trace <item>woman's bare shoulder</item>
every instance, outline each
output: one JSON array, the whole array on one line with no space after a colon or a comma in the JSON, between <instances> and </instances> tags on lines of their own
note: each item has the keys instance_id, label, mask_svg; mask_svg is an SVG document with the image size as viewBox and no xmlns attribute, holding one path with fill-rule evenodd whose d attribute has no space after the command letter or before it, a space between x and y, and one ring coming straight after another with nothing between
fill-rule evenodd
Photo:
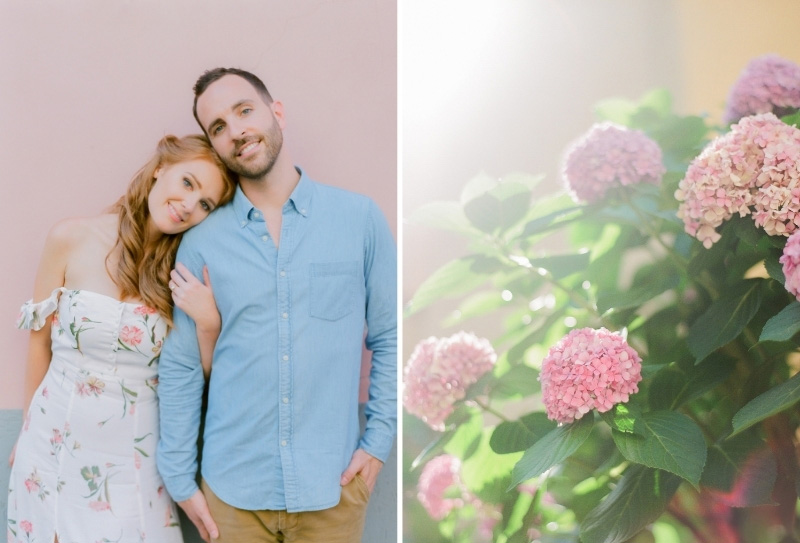
<instances>
[{"instance_id":1,"label":"woman's bare shoulder","mask_svg":"<svg viewBox=\"0 0 800 543\"><path fill-rule=\"evenodd\" d=\"M94 237L115 237L117 229L117 216L113 214L104 214L90 217L75 217L62 219L53 225L48 234L47 244L67 248L76 246Z\"/></svg>"}]
</instances>

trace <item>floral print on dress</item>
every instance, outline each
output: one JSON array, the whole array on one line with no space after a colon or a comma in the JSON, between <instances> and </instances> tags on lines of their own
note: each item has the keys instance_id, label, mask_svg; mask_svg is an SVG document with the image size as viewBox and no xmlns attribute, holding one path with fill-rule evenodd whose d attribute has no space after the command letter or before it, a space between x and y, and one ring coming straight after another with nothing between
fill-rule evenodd
<instances>
[{"instance_id":1,"label":"floral print on dress","mask_svg":"<svg viewBox=\"0 0 800 543\"><path fill-rule=\"evenodd\" d=\"M49 494L49 490L46 488L37 472L35 467L30 476L25 481L25 486L28 492L37 495L43 502Z\"/></svg>"},{"instance_id":2,"label":"floral print on dress","mask_svg":"<svg viewBox=\"0 0 800 543\"><path fill-rule=\"evenodd\" d=\"M108 480L116 474L109 471L102 473L98 465L94 466L84 466L81 470L81 475L88 485L89 493L85 498L90 498L88 505L91 510L97 512L112 511ZM110 470L116 466L108 462L105 467Z\"/></svg>"},{"instance_id":3,"label":"floral print on dress","mask_svg":"<svg viewBox=\"0 0 800 543\"><path fill-rule=\"evenodd\" d=\"M102 380L95 376L88 376L81 380L76 382L76 391L80 397L88 397L92 396L96 398L103 394L106 384Z\"/></svg>"},{"instance_id":4,"label":"floral print on dress","mask_svg":"<svg viewBox=\"0 0 800 543\"><path fill-rule=\"evenodd\" d=\"M127 303L95 292L64 289L56 289L49 300L23 307L19 325L23 328L44 327L52 315L51 337L53 357L49 369L26 414L9 485L7 528L9 542L42 542L133 543L148 541L183 543L176 508L167 494L154 462L158 438L157 365L168 326L155 310L143 304Z\"/></svg>"}]
</instances>

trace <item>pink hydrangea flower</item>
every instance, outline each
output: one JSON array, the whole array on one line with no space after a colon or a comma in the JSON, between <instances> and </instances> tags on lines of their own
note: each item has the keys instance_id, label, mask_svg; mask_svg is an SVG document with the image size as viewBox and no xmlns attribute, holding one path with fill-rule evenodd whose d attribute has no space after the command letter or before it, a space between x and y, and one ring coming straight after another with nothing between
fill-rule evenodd
<instances>
[{"instance_id":1,"label":"pink hydrangea flower","mask_svg":"<svg viewBox=\"0 0 800 543\"><path fill-rule=\"evenodd\" d=\"M603 198L609 189L619 184L628 185L643 182L659 184L665 171L662 161L662 153L658 144L639 130L633 130L608 122L592 125L589 131L568 149L564 163L563 176L570 191L576 201L595 202Z\"/></svg>"},{"instance_id":2,"label":"pink hydrangea flower","mask_svg":"<svg viewBox=\"0 0 800 543\"><path fill-rule=\"evenodd\" d=\"M428 338L417 345L411 355L405 369L404 406L408 412L419 417L435 430L444 431L444 421L453 412L455 403L464 398L468 387L493 368L497 357L489 341L463 331L448 338Z\"/></svg>"},{"instance_id":3,"label":"pink hydrangea flower","mask_svg":"<svg viewBox=\"0 0 800 543\"><path fill-rule=\"evenodd\" d=\"M770 112L745 118L731 127L730 131L711 142L701 154L692 161L675 194L675 198L681 202L677 214L684 222L686 232L700 240L708 249L721 237L716 228L734 215L745 216L752 213L755 223L771 235L787 235L796 229L800 207L798 188L798 160L800 156L800 130L786 124Z\"/></svg>"},{"instance_id":4,"label":"pink hydrangea flower","mask_svg":"<svg viewBox=\"0 0 800 543\"><path fill-rule=\"evenodd\" d=\"M757 190L754 196L753 217L756 224L761 227L770 235L790 235L800 224L800 147L800 130L784 123L771 114L745 118L740 122L750 133L753 140L762 148L763 162L761 170L755 181Z\"/></svg>"},{"instance_id":5,"label":"pink hydrangea flower","mask_svg":"<svg viewBox=\"0 0 800 543\"><path fill-rule=\"evenodd\" d=\"M417 488L417 496L423 506L431 517L436 520L442 520L452 509L463 507L468 493L460 477L461 462L457 457L447 454L443 454L432 459L425 465L420 475ZM445 497L454 495L458 497Z\"/></svg>"},{"instance_id":6,"label":"pink hydrangea flower","mask_svg":"<svg viewBox=\"0 0 800 543\"><path fill-rule=\"evenodd\" d=\"M459 509L470 504L476 512L473 539L476 543L491 542L494 527L501 518L500 509L497 505L484 503L467 489L460 476L461 462L457 457L448 454L444 454L436 457L427 463L423 469L418 482L417 491L417 497L430 516L437 521L445 518L451 511Z\"/></svg>"},{"instance_id":7,"label":"pink hydrangea flower","mask_svg":"<svg viewBox=\"0 0 800 543\"><path fill-rule=\"evenodd\" d=\"M29 534L33 531L33 527L32 523L28 520L22 520L19 524L20 529L27 534Z\"/></svg>"},{"instance_id":8,"label":"pink hydrangea flower","mask_svg":"<svg viewBox=\"0 0 800 543\"><path fill-rule=\"evenodd\" d=\"M785 278L785 288L800 301L800 230L789 236L779 262L783 265L783 271Z\"/></svg>"},{"instance_id":9,"label":"pink hydrangea flower","mask_svg":"<svg viewBox=\"0 0 800 543\"><path fill-rule=\"evenodd\" d=\"M770 112L782 116L800 107L800 66L777 55L771 54L753 59L744 69L730 91L723 117L726 123L733 123L746 116Z\"/></svg>"},{"instance_id":10,"label":"pink hydrangea flower","mask_svg":"<svg viewBox=\"0 0 800 543\"><path fill-rule=\"evenodd\" d=\"M638 384L641 379L641 359L635 350L629 346L622 336L602 328L596 329L584 328L573 330L552 347L543 361L539 378L542 385L542 394L548 418L563 423L570 423L580 418L594 408L601 412L609 411L615 404L627 402L630 394L638 392Z\"/></svg>"}]
</instances>

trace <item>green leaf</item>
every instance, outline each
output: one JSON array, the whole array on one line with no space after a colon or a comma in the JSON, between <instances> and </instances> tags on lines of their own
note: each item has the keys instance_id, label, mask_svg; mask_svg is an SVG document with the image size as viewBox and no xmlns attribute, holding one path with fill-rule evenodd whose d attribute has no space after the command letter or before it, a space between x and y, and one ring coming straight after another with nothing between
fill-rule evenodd
<instances>
[{"instance_id":1,"label":"green leaf","mask_svg":"<svg viewBox=\"0 0 800 543\"><path fill-rule=\"evenodd\" d=\"M637 109L637 105L629 100L618 98L613 98L604 100L596 104L594 108L594 115L601 121L608 121L627 126L630 122L631 118Z\"/></svg>"},{"instance_id":2,"label":"green leaf","mask_svg":"<svg viewBox=\"0 0 800 543\"><path fill-rule=\"evenodd\" d=\"M791 339L800 329L800 302L793 301L778 313L769 319L763 328L758 342L771 341L786 341Z\"/></svg>"},{"instance_id":3,"label":"green leaf","mask_svg":"<svg viewBox=\"0 0 800 543\"><path fill-rule=\"evenodd\" d=\"M465 205L474 199L486 193L492 188L497 185L498 181L496 178L490 176L485 172L481 172L464 184L460 197L460 204Z\"/></svg>"},{"instance_id":4,"label":"green leaf","mask_svg":"<svg viewBox=\"0 0 800 543\"><path fill-rule=\"evenodd\" d=\"M582 521L580 528L580 538L583 543L621 543L628 540L659 517L663 512L680 484L681 479L670 473L635 464L629 468L610 494Z\"/></svg>"},{"instance_id":5,"label":"green leaf","mask_svg":"<svg viewBox=\"0 0 800 543\"><path fill-rule=\"evenodd\" d=\"M526 450L523 456L513 469L511 487L531 478L538 476L570 456L584 443L590 434L594 424L594 419L592 413L588 413L581 419L570 424L557 427L537 441L533 446Z\"/></svg>"},{"instance_id":6,"label":"green leaf","mask_svg":"<svg viewBox=\"0 0 800 543\"><path fill-rule=\"evenodd\" d=\"M668 471L685 479L694 485L698 486L706 459L707 451L704 437L699 427L685 415L672 411L646 412L640 419L644 437L612 430L612 436L619 450L626 459L649 467Z\"/></svg>"},{"instance_id":7,"label":"green leaf","mask_svg":"<svg viewBox=\"0 0 800 543\"><path fill-rule=\"evenodd\" d=\"M444 321L444 326L453 326L461 323L471 318L489 313L509 304L503 299L499 289L497 290L486 290L477 292L465 298L459 307L457 311L452 314Z\"/></svg>"},{"instance_id":8,"label":"green leaf","mask_svg":"<svg viewBox=\"0 0 800 543\"><path fill-rule=\"evenodd\" d=\"M523 416L518 421L503 422L494 429L490 442L491 449L499 454L504 454L523 451L531 447L541 438L556 428L556 423L548 419L545 413L537 412Z\"/></svg>"},{"instance_id":9,"label":"green leaf","mask_svg":"<svg viewBox=\"0 0 800 543\"><path fill-rule=\"evenodd\" d=\"M735 368L736 359L715 352L702 364L694 367L687 371L677 366L669 366L660 371L654 378L648 389L649 393L648 398L651 409L655 410L668 409L672 410L712 389L727 379Z\"/></svg>"},{"instance_id":10,"label":"green leaf","mask_svg":"<svg viewBox=\"0 0 800 543\"><path fill-rule=\"evenodd\" d=\"M414 470L419 466L427 462L444 451L444 447L455 433L455 428L449 428L441 433L423 449L411 463L410 470Z\"/></svg>"},{"instance_id":11,"label":"green leaf","mask_svg":"<svg viewBox=\"0 0 800 543\"><path fill-rule=\"evenodd\" d=\"M786 280L783 272L783 268L781 263L779 262L780 256L776 255L770 255L765 259L764 263L767 270L769 276L773 279L784 285Z\"/></svg>"},{"instance_id":12,"label":"green leaf","mask_svg":"<svg viewBox=\"0 0 800 543\"><path fill-rule=\"evenodd\" d=\"M651 409L656 410L673 409L682 392L688 385L688 380L686 374L679 368L674 366L670 366L663 369L656 374L649 386L648 402Z\"/></svg>"},{"instance_id":13,"label":"green leaf","mask_svg":"<svg viewBox=\"0 0 800 543\"><path fill-rule=\"evenodd\" d=\"M749 507L773 503L771 496L777 476L777 467L775 457L765 443L752 432L745 432L735 437L716 444L709 448L707 465L701 479L701 485L719 490L714 495L716 500L732 507Z\"/></svg>"},{"instance_id":14,"label":"green leaf","mask_svg":"<svg viewBox=\"0 0 800 543\"><path fill-rule=\"evenodd\" d=\"M641 279L641 282L624 291L619 292L605 291L599 293L597 302L598 310L602 313L613 308L618 310L633 307L637 307L668 290L676 287L679 281L679 277L671 267L662 266Z\"/></svg>"},{"instance_id":15,"label":"green leaf","mask_svg":"<svg viewBox=\"0 0 800 543\"><path fill-rule=\"evenodd\" d=\"M483 172L467 183L462 191L461 198L464 215L469 219L470 223L483 232L492 233L499 229L504 230L514 225L527 215L530 206L532 188L541 180L542 176L527 176L520 174L514 174L503 179L497 180Z\"/></svg>"},{"instance_id":16,"label":"green leaf","mask_svg":"<svg viewBox=\"0 0 800 543\"><path fill-rule=\"evenodd\" d=\"M800 398L800 372L785 382L767 391L750 401L735 414L732 421L733 431L730 437L735 435L755 424L794 405Z\"/></svg>"},{"instance_id":17,"label":"green leaf","mask_svg":"<svg viewBox=\"0 0 800 543\"><path fill-rule=\"evenodd\" d=\"M437 300L447 297L457 296L473 290L487 280L491 274L492 268L486 265L488 259L481 257L468 257L451 261L440 268L427 278L420 286L407 306L406 315L410 315L417 312Z\"/></svg>"},{"instance_id":18,"label":"green leaf","mask_svg":"<svg viewBox=\"0 0 800 543\"><path fill-rule=\"evenodd\" d=\"M539 371L529 366L522 364L518 364L502 375L498 377L492 384L490 394L492 398L509 398L523 396L529 396L535 391L541 390L538 381Z\"/></svg>"},{"instance_id":19,"label":"green leaf","mask_svg":"<svg viewBox=\"0 0 800 543\"><path fill-rule=\"evenodd\" d=\"M532 259L531 264L535 267L545 269L557 280L579 272L585 271L589 264L591 254L587 251L579 254L573 254L557 255L540 258Z\"/></svg>"},{"instance_id":20,"label":"green leaf","mask_svg":"<svg viewBox=\"0 0 800 543\"><path fill-rule=\"evenodd\" d=\"M795 112L795 113L781 117L781 120L786 124L794 126L800 128L800 111Z\"/></svg>"},{"instance_id":21,"label":"green leaf","mask_svg":"<svg viewBox=\"0 0 800 543\"><path fill-rule=\"evenodd\" d=\"M690 116L684 117L672 116L663 123L649 132L650 136L657 141L662 150L666 162L671 161L684 164L681 173L685 172L686 162L694 158L702 149L708 129L703 118L696 116Z\"/></svg>"},{"instance_id":22,"label":"green leaf","mask_svg":"<svg viewBox=\"0 0 800 543\"><path fill-rule=\"evenodd\" d=\"M606 423L614 430L625 433L629 433L644 436L646 435L640 418L641 414L640 410L632 404L624 404L620 403L615 405L612 410L602 413L601 416Z\"/></svg>"},{"instance_id":23,"label":"green leaf","mask_svg":"<svg viewBox=\"0 0 800 543\"><path fill-rule=\"evenodd\" d=\"M558 228L584 217L586 212L585 208L581 206L574 206L557 210L531 220L526 224L521 237L528 237L545 232L551 229Z\"/></svg>"},{"instance_id":24,"label":"green leaf","mask_svg":"<svg viewBox=\"0 0 800 543\"><path fill-rule=\"evenodd\" d=\"M737 337L757 312L760 306L762 297L759 280L745 281L743 286L746 290L740 288L724 294L710 306L708 310L695 321L691 326L687 340L689 348L697 363L701 362L716 349L725 345Z\"/></svg>"},{"instance_id":25,"label":"green leaf","mask_svg":"<svg viewBox=\"0 0 800 543\"><path fill-rule=\"evenodd\" d=\"M637 102L619 98L606 99L595 105L594 110L595 116L600 120L606 120L634 128L642 128L668 116L671 110L672 104L670 93L666 89L658 88L648 92Z\"/></svg>"},{"instance_id":26,"label":"green leaf","mask_svg":"<svg viewBox=\"0 0 800 543\"><path fill-rule=\"evenodd\" d=\"M461 478L470 491L483 499L491 498L491 502L499 501L505 494L510 474L513 466L520 457L520 453L515 454L501 455L496 454L489 445L492 428L487 428L482 431L480 441L473 454L461 464Z\"/></svg>"},{"instance_id":27,"label":"green leaf","mask_svg":"<svg viewBox=\"0 0 800 543\"><path fill-rule=\"evenodd\" d=\"M502 185L502 190L498 189L489 193L478 196L464 205L464 213L472 225L484 232L492 233L499 229L504 230L514 225L525 216L530 204L530 190L523 185Z\"/></svg>"},{"instance_id":28,"label":"green leaf","mask_svg":"<svg viewBox=\"0 0 800 543\"><path fill-rule=\"evenodd\" d=\"M412 224L418 224L463 233L473 233L475 232L470 225L465 215L462 207L458 202L450 201L444 201L440 202L432 202L421 206L412 212L407 221Z\"/></svg>"},{"instance_id":29,"label":"green leaf","mask_svg":"<svg viewBox=\"0 0 800 543\"><path fill-rule=\"evenodd\" d=\"M479 409L471 407L464 410L464 414L469 418L459 420L453 435L444 447L444 451L449 454L456 456L463 461L470 457L476 451L481 439L483 424L483 416ZM450 418L448 418L447 424L449 427Z\"/></svg>"}]
</instances>

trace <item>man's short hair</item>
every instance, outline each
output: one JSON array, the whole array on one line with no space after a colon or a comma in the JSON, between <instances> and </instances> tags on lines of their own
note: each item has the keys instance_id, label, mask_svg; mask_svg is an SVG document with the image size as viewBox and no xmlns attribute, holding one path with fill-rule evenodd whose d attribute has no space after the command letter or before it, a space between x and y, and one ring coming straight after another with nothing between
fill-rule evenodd
<instances>
[{"instance_id":1,"label":"man's short hair","mask_svg":"<svg viewBox=\"0 0 800 543\"><path fill-rule=\"evenodd\" d=\"M197 115L197 103L198 99L205 91L209 85L227 75L235 75L243 78L251 84L261 97L265 104L270 105L273 100L267 88L261 79L250 72L236 68L227 68L219 67L205 71L197 80L193 88L194 94L193 115L205 134L205 128L200 121Z\"/></svg>"}]
</instances>

